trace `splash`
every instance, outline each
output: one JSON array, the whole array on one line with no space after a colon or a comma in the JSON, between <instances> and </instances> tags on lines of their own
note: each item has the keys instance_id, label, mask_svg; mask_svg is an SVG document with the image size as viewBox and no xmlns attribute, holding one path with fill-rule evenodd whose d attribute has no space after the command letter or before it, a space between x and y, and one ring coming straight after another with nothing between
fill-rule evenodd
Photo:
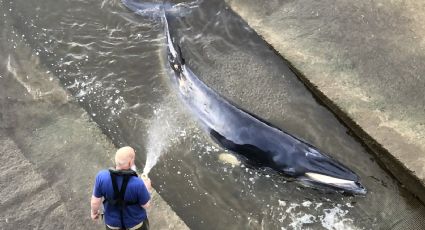
<instances>
[{"instance_id":1,"label":"splash","mask_svg":"<svg viewBox=\"0 0 425 230\"><path fill-rule=\"evenodd\" d=\"M147 176L151 170L157 163L161 155L167 152L171 145L177 143L181 138L186 136L185 130L178 126L179 116L176 111L172 111L172 106L164 105L154 110L154 115L151 121L150 125L148 129L148 136L146 148L147 155L144 169L142 175Z\"/></svg>"}]
</instances>

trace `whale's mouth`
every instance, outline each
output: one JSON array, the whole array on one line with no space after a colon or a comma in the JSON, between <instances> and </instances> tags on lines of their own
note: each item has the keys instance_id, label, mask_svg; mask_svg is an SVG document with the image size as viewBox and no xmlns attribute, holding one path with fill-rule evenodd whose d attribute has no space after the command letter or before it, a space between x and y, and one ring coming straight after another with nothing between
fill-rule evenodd
<instances>
[{"instance_id":1,"label":"whale's mouth","mask_svg":"<svg viewBox=\"0 0 425 230\"><path fill-rule=\"evenodd\" d=\"M305 173L305 178L302 180L308 184L313 184L316 186L318 186L341 190L343 192L353 194L366 194L367 190L357 181L348 180L334 177L317 173L311 172L309 172Z\"/></svg>"}]
</instances>

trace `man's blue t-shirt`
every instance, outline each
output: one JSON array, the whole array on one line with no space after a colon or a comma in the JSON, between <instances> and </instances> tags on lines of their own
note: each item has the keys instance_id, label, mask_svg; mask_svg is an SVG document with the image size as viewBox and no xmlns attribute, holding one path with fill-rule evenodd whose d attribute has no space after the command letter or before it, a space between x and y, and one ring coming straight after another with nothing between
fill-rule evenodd
<instances>
[{"instance_id":1,"label":"man's blue t-shirt","mask_svg":"<svg viewBox=\"0 0 425 230\"><path fill-rule=\"evenodd\" d=\"M139 205L130 205L125 208L123 212L123 217L124 223L126 228L131 228L145 220L147 216L145 209L140 206L145 204L150 200L150 195L142 180L139 177L131 176L128 183L124 197L124 200L129 201L137 201ZM111 178L109 170L101 170L96 177L93 193L94 196L98 198L104 197L106 199L113 199L114 192ZM105 201L104 206L104 211L105 223L110 226L115 227L121 227L120 212L120 208L116 206L107 204L109 203ZM123 178L123 176L116 176L117 180L118 188L121 189Z\"/></svg>"}]
</instances>

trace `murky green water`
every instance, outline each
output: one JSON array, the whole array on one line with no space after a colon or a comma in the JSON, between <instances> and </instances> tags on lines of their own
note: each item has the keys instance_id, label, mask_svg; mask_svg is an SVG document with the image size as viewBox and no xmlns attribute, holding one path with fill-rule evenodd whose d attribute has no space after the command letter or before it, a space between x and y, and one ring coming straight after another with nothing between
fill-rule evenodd
<instances>
[{"instance_id":1,"label":"murky green water","mask_svg":"<svg viewBox=\"0 0 425 230\"><path fill-rule=\"evenodd\" d=\"M92 117L107 135L118 145L128 144L136 147L140 166L144 163L147 146L163 148L165 153L150 174L154 186L189 226L194 229L385 229L393 228L404 229L411 221L424 220L425 212L422 204L402 187L377 164L375 159L324 106L318 103L279 57L233 13L219 0L201 2L190 14L172 21L172 31L180 40L186 61L196 74L211 87L243 108L257 115L318 147L343 163L360 175L362 182L370 192L364 197L352 197L318 191L303 187L295 182L288 182L272 172L240 166L233 167L218 160L218 156L225 151L217 146L197 125L170 85L163 57L164 48L164 36L161 22L152 18L142 18L131 13L116 0L93 1L87 0L64 1L42 0L36 1L14 0L0 0L1 26L1 42L7 52L0 55L6 63L8 55L14 55L16 44L27 46L40 60L40 64L58 79ZM161 139L150 139L154 134ZM417 228L422 226L423 222L418 222Z\"/></svg>"}]
</instances>

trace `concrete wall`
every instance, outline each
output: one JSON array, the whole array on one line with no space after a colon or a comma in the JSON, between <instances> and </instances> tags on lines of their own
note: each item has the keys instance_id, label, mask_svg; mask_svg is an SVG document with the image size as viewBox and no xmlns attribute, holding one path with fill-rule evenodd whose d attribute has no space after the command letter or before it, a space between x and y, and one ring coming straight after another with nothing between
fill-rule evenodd
<instances>
[{"instance_id":1,"label":"concrete wall","mask_svg":"<svg viewBox=\"0 0 425 230\"><path fill-rule=\"evenodd\" d=\"M411 0L403 1L332 1L328 0L310 1L303 0L299 1L275 0L268 1L242 0L226 0L231 8L238 14L283 57L291 63L302 81L363 140L366 145L375 152L391 173L420 198L425 201L425 77L425 51L425 7L423 3Z\"/></svg>"}]
</instances>

